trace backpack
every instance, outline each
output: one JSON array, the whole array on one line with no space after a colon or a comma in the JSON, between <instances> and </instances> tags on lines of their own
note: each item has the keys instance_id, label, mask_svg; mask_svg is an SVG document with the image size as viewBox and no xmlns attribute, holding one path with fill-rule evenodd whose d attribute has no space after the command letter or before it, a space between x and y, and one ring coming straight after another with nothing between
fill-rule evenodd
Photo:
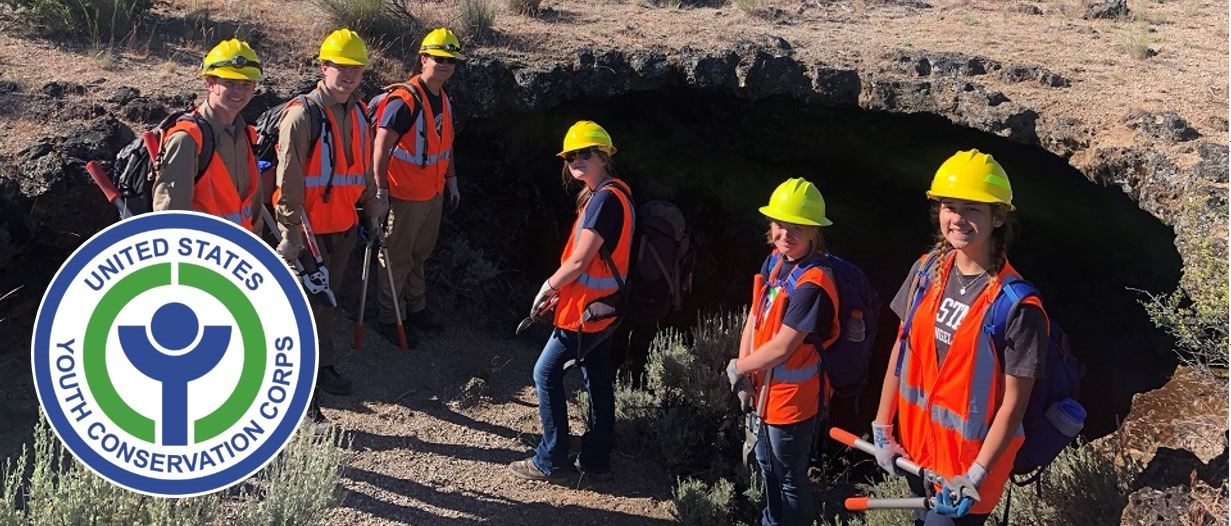
<instances>
[{"instance_id":1,"label":"backpack","mask_svg":"<svg viewBox=\"0 0 1231 526\"><path fill-rule=\"evenodd\" d=\"M315 145L317 140L324 134L330 135L329 122L324 116L323 107L318 96L313 92L308 94L302 94L268 109L260 114L255 124L257 132L256 152L259 171L263 173L276 168L278 161L276 146L279 138L279 128L287 107L292 102L297 101L305 107L309 116L310 131L309 152Z\"/></svg>"},{"instance_id":2,"label":"backpack","mask_svg":"<svg viewBox=\"0 0 1231 526\"><path fill-rule=\"evenodd\" d=\"M134 215L144 214L152 211L152 188L154 177L155 160L161 153L161 146L165 140L167 131L181 120L190 119L201 129L202 142L197 162L198 171L194 178L194 182L200 179L206 171L215 151L213 130L206 120L193 111L170 114L149 131L141 134L117 153L114 166L110 173L111 182L121 194L129 211ZM146 133L153 133L155 142L154 153L145 144Z\"/></svg>"},{"instance_id":3,"label":"backpack","mask_svg":"<svg viewBox=\"0 0 1231 526\"><path fill-rule=\"evenodd\" d=\"M1012 475L1024 475L1040 471L1022 484L1026 484L1041 474L1041 470L1052 462L1065 447L1074 440L1083 426L1086 415L1084 408L1075 399L1079 394L1080 382L1084 369L1071 350L1068 337L1057 323L1048 316L1049 339L1044 358L1045 362L1044 376L1035 382L1022 422L1025 439L1015 458ZM1005 333L1010 315L1023 299L1038 295L1037 289L1029 282L1012 277L1002 284L983 328L992 338L997 350L1005 347Z\"/></svg>"},{"instance_id":4,"label":"backpack","mask_svg":"<svg viewBox=\"0 0 1231 526\"><path fill-rule=\"evenodd\" d=\"M1048 316L1049 341L1043 357L1045 365L1043 378L1036 379L1022 422L1024 441L1015 458L1011 475L1024 475L1035 472L1023 482L1015 482L1021 486L1040 479L1042 472L1077 435L1084 424L1087 411L1076 401L1084 368L1071 351L1068 338L1061 327ZM991 338L996 349L1005 349L1005 334L1010 316L1022 301L1031 296L1039 297L1038 290L1032 284L1019 278L1009 278L1002 283L982 328ZM909 333L915 310L927 286L932 265L939 260L935 255L930 255L919 267L912 289L907 318L899 337L904 338ZM894 373L900 375L905 354L900 352Z\"/></svg>"},{"instance_id":5,"label":"backpack","mask_svg":"<svg viewBox=\"0 0 1231 526\"><path fill-rule=\"evenodd\" d=\"M868 369L876 338L881 302L879 296L862 270L855 265L832 254L824 254L821 258L822 266L828 267L833 274L839 298L838 318L840 326L840 335L829 347L821 349L820 368L835 396L852 397L859 394L868 377Z\"/></svg>"},{"instance_id":6,"label":"backpack","mask_svg":"<svg viewBox=\"0 0 1231 526\"><path fill-rule=\"evenodd\" d=\"M630 294L629 298L630 306L629 317L634 323L647 324L656 323L671 312L680 308L683 297L691 288L692 275L696 257L683 213L676 205L666 201L657 200L644 203L636 207L636 217L629 275Z\"/></svg>"},{"instance_id":7,"label":"backpack","mask_svg":"<svg viewBox=\"0 0 1231 526\"><path fill-rule=\"evenodd\" d=\"M421 97L418 89L413 83L394 83L384 87L381 92L370 99L367 105L367 110L368 120L375 126L384 110L382 106L389 95L398 89L403 89L409 92L416 102L412 109L410 120L412 123L417 120L421 111Z\"/></svg>"}]
</instances>

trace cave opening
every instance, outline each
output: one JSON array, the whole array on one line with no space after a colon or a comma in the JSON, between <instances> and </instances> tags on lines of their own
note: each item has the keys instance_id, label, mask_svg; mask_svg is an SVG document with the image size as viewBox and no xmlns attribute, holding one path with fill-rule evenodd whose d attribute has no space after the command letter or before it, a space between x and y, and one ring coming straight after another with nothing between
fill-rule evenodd
<instances>
[{"instance_id":1,"label":"cave opening","mask_svg":"<svg viewBox=\"0 0 1231 526\"><path fill-rule=\"evenodd\" d=\"M1142 291L1160 292L1175 289L1182 265L1170 228L1141 209L1119 189L1095 185L1063 159L1044 150L953 124L935 115L868 112L853 106L820 106L784 96L747 100L712 91L680 88L564 102L550 111L506 112L467 122L455 146L470 212L450 218L447 228L466 231L473 244L496 252L535 286L554 269L574 214L573 195L561 188L558 152L565 129L578 119L596 120L610 132L619 151L614 159L619 175L631 185L636 203L662 198L678 205L686 216L698 253L693 292L668 322L681 328L695 324L699 312L736 309L747 303L750 280L769 251L763 240L768 221L756 211L780 182L791 177L806 177L821 189L834 225L823 230L830 250L862 267L884 302L870 382L861 403L869 420L898 321L887 306L914 261L932 244L934 234L925 193L935 169L956 150L977 148L996 157L1012 180L1019 234L1009 256L1016 269L1041 289L1047 312L1065 328L1075 352L1086 367L1081 396L1091 415L1084 434L1094 437L1110 433L1128 412L1132 395L1163 385L1177 365L1167 336L1154 327L1139 303Z\"/></svg>"}]
</instances>

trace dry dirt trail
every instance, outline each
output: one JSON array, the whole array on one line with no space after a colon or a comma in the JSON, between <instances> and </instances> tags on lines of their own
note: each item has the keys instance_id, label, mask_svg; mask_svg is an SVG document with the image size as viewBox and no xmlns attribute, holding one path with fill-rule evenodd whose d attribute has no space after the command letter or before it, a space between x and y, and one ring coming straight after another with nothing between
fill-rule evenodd
<instances>
[{"instance_id":1,"label":"dry dirt trail","mask_svg":"<svg viewBox=\"0 0 1231 526\"><path fill-rule=\"evenodd\" d=\"M356 383L355 393L346 397L323 396L322 403L326 416L343 427L353 440L351 457L341 482L346 491L342 504L322 517L322 524L527 524L547 520L560 524L650 524L666 522L670 518L673 481L651 461L616 452L612 460L616 479L603 483L575 476L562 485L518 480L506 470L507 463L527 457L539 438L540 428L531 372L547 330L537 327L512 339L467 328L463 322L475 313L452 313L446 331L427 335L416 350L402 351L369 328L361 351L347 353L339 369ZM338 342L351 341L351 321L344 317L334 328ZM578 436L583 428L574 405L570 408L571 432ZM580 388L579 373L570 373L571 392Z\"/></svg>"}]
</instances>

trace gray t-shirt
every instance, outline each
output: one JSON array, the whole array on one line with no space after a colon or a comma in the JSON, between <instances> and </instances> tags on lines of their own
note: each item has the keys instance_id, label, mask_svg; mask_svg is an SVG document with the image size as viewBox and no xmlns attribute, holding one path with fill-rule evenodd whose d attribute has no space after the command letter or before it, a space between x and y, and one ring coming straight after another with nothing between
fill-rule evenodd
<instances>
[{"instance_id":1,"label":"gray t-shirt","mask_svg":"<svg viewBox=\"0 0 1231 526\"><path fill-rule=\"evenodd\" d=\"M1032 305L1024 305L1011 314L1005 335L1005 349L999 349L1000 360L1006 374L1028 378L1041 378L1044 372L1045 362L1044 358L1048 339L1046 317L1042 310ZM987 274L971 276L961 274L955 264L951 269L936 317L935 330L935 344L937 349L938 363L942 362L949 350L952 337L970 310L970 306L988 286L989 278ZM905 319L910 298L910 287L919 265L918 259L891 303L891 308L900 319ZM966 286L965 294L960 290Z\"/></svg>"}]
</instances>

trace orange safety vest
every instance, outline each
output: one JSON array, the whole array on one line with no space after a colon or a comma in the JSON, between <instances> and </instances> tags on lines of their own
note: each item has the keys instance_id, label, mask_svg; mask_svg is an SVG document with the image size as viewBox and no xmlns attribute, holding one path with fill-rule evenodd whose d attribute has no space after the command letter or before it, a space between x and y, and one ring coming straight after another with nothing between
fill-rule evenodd
<instances>
[{"instance_id":1,"label":"orange safety vest","mask_svg":"<svg viewBox=\"0 0 1231 526\"><path fill-rule=\"evenodd\" d=\"M973 302L967 315L953 335L951 344L942 364L938 364L935 342L936 317L955 257L951 252L941 263L941 277L928 285L915 311L911 330L900 352L905 354L899 380L898 419L902 445L913 461L948 478L964 474L975 461L1003 399L1004 391L1004 373L989 331L984 329L985 319L1005 278L1019 275L1007 261L997 277ZM1009 477L1016 455L1024 440L1024 433L1020 424L1009 444L993 466L986 466L988 475L978 488L981 500L972 507L972 514L988 514L994 509ZM1032 296L1022 301L1043 308L1039 298Z\"/></svg>"},{"instance_id":2,"label":"orange safety vest","mask_svg":"<svg viewBox=\"0 0 1231 526\"><path fill-rule=\"evenodd\" d=\"M192 209L197 211L221 217L242 226L251 231L253 227L253 201L260 183L260 179L251 145L256 143L257 135L255 129L249 125L245 127L249 142L248 154L249 176L249 184L245 196L241 198L228 170L215 148L204 172L194 183ZM173 134L181 132L188 133L196 145L196 154L200 156L204 143L201 128L194 118L181 118L163 134L164 139L162 148Z\"/></svg>"},{"instance_id":3,"label":"orange safety vest","mask_svg":"<svg viewBox=\"0 0 1231 526\"><path fill-rule=\"evenodd\" d=\"M405 88L397 88L381 100L375 113L378 122L392 96L402 99L408 109L421 108L410 130L400 136L392 152L388 166L389 196L408 201L428 201L443 191L446 171L453 155L454 134L451 102L445 92L441 89L442 109L442 125L439 133L435 126L435 116L427 99L426 90L419 75L415 75L407 82L416 86L418 93L417 99Z\"/></svg>"},{"instance_id":4,"label":"orange safety vest","mask_svg":"<svg viewBox=\"0 0 1231 526\"><path fill-rule=\"evenodd\" d=\"M359 222L355 206L365 189L373 148L372 134L366 116L366 105L358 101L347 116L351 121L350 162L344 152L345 143L337 132L340 128L332 113L318 100L325 118L321 122L322 129L317 141L305 164L303 206L315 234L329 234L347 231ZM280 196L280 190L275 190L271 202L276 204ZM287 104L299 104L301 99L297 98ZM315 111L306 107L305 111Z\"/></svg>"},{"instance_id":5,"label":"orange safety vest","mask_svg":"<svg viewBox=\"0 0 1231 526\"><path fill-rule=\"evenodd\" d=\"M839 301L834 278L830 270L821 266L812 257L804 258L786 277L778 276L786 258L775 250L768 258L769 278L754 295L754 325L753 348L754 353L777 334L782 326L791 295L800 285L811 284L820 287L831 299L835 311L829 337L820 346L827 347L835 341L841 332L837 316ZM769 377L768 398L761 418L766 424L785 425L799 422L815 416L819 410L821 382L819 370L820 354L815 345L804 341L790 354L786 361L774 366ZM766 378L765 373L758 371L753 374L757 394Z\"/></svg>"},{"instance_id":6,"label":"orange safety vest","mask_svg":"<svg viewBox=\"0 0 1231 526\"><path fill-rule=\"evenodd\" d=\"M562 329L586 333L600 332L614 323L616 316L594 321L584 319L584 311L593 302L619 293L619 282L602 257L597 255L592 258L578 278L560 288L558 302L555 310L554 325ZM627 184L617 178L595 192L607 191L613 192L623 208L623 223L619 240L611 258L619 273L621 280L626 281L628 276L634 218L634 210L630 199L631 191ZM578 214L569 239L561 256L562 263L569 259L582 230L581 225L584 214ZM613 185L619 188L608 188Z\"/></svg>"}]
</instances>

